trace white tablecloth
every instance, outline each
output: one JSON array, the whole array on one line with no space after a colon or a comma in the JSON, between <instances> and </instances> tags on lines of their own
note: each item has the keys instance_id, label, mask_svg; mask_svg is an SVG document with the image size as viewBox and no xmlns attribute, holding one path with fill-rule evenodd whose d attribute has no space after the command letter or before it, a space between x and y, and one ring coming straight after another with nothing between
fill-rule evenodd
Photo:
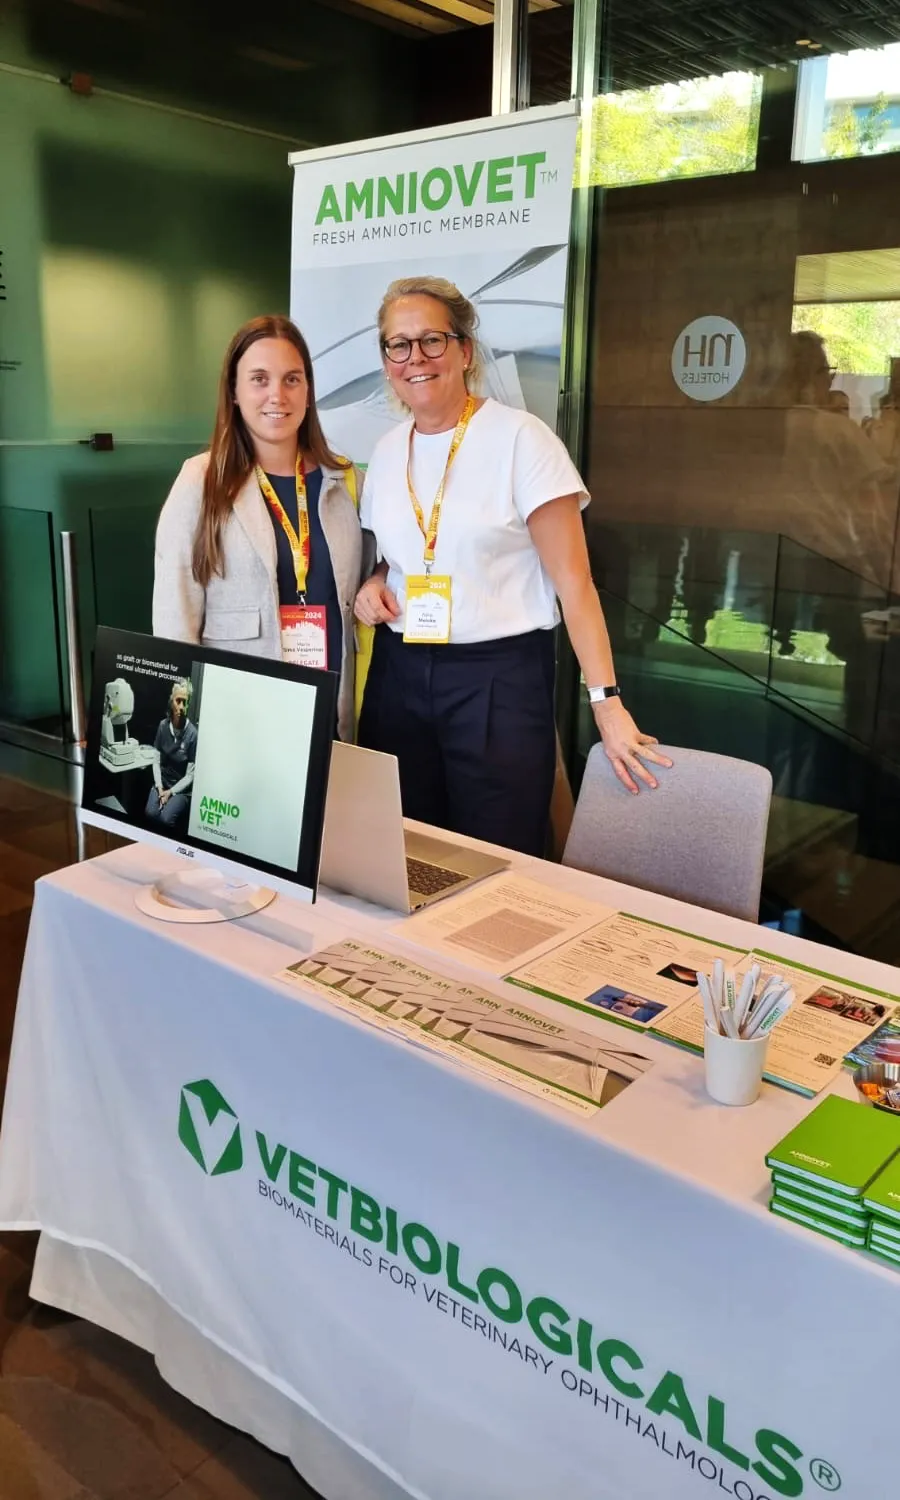
<instances>
[{"instance_id":1,"label":"white tablecloth","mask_svg":"<svg viewBox=\"0 0 900 1500\"><path fill-rule=\"evenodd\" d=\"M699 1060L642 1036L635 1043L656 1062L649 1073L586 1123L403 1043L272 977L286 963L346 935L402 944L385 931L397 918L350 901L324 900L310 909L283 900L240 924L185 928L160 924L136 911L133 888L165 867L165 856L136 847L55 874L38 883L21 988L0 1148L0 1228L42 1230L33 1294L105 1325L153 1351L164 1376L195 1400L289 1456L327 1500L548 1500L684 1500L721 1493L748 1500L834 1491L868 1500L890 1493L896 1474L891 1442L900 1391L894 1333L900 1321L900 1281L888 1268L769 1216L764 1152L810 1105L768 1086L754 1108L728 1111L705 1098ZM752 947L757 928L537 862L516 864L555 885L721 940ZM884 989L897 989L896 971L766 932L766 948ZM185 1147L183 1087L209 1079L234 1112L219 1111L203 1141L205 1172ZM579 1016L578 1025L622 1040L612 1023ZM239 1123L240 1163L228 1148Z\"/></svg>"}]
</instances>

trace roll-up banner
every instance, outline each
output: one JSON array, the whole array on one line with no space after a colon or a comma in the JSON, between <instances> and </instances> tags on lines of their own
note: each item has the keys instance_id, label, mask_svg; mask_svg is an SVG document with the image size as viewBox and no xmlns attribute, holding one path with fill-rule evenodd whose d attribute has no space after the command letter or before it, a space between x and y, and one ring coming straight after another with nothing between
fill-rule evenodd
<instances>
[{"instance_id":1,"label":"roll-up banner","mask_svg":"<svg viewBox=\"0 0 900 1500\"><path fill-rule=\"evenodd\" d=\"M376 323L378 307L388 284L397 278L428 275L449 278L474 302L479 314L484 373L481 392L507 404L530 409L555 429L577 122L574 102L445 127L294 154L291 313L308 341L314 362L317 398L326 435L335 449L365 465L378 438L405 415L389 394L381 364Z\"/></svg>"}]
</instances>

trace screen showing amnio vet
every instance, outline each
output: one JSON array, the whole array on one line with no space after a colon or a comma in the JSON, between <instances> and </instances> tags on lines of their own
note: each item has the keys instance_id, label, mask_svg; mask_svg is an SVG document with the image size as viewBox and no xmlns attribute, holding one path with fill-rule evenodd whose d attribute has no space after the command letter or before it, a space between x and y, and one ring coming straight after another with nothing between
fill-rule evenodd
<instances>
[{"instance_id":1,"label":"screen showing amnio vet","mask_svg":"<svg viewBox=\"0 0 900 1500\"><path fill-rule=\"evenodd\" d=\"M88 820L135 838L184 846L249 871L315 890L337 693L337 675L215 649L101 628L96 643L82 806Z\"/></svg>"}]
</instances>

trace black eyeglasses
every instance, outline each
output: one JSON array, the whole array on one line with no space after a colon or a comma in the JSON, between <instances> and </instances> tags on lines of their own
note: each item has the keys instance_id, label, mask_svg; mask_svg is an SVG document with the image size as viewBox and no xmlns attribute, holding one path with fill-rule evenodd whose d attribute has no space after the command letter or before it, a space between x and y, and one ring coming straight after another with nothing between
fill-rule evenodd
<instances>
[{"instance_id":1,"label":"black eyeglasses","mask_svg":"<svg viewBox=\"0 0 900 1500\"><path fill-rule=\"evenodd\" d=\"M414 345L418 345L423 356L429 359L436 359L446 352L449 340L453 339L462 342L465 337L448 331L427 331L419 338L409 338L400 336L382 341L381 347L386 358L391 362L397 364L405 363L411 356Z\"/></svg>"}]
</instances>

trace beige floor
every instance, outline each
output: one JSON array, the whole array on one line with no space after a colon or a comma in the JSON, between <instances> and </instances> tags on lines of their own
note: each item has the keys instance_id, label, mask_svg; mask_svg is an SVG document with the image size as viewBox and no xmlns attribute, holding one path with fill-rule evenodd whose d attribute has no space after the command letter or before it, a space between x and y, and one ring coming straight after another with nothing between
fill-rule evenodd
<instances>
[{"instance_id":1,"label":"beige floor","mask_svg":"<svg viewBox=\"0 0 900 1500\"><path fill-rule=\"evenodd\" d=\"M161 1380L149 1355L97 1328L32 1302L28 1295L34 1236L0 1234L0 1500L266 1500L307 1500L314 1495L289 1464L178 1396ZM0 1091L5 1083L17 988L35 878L75 860L72 813L66 801L0 776Z\"/></svg>"}]
</instances>

